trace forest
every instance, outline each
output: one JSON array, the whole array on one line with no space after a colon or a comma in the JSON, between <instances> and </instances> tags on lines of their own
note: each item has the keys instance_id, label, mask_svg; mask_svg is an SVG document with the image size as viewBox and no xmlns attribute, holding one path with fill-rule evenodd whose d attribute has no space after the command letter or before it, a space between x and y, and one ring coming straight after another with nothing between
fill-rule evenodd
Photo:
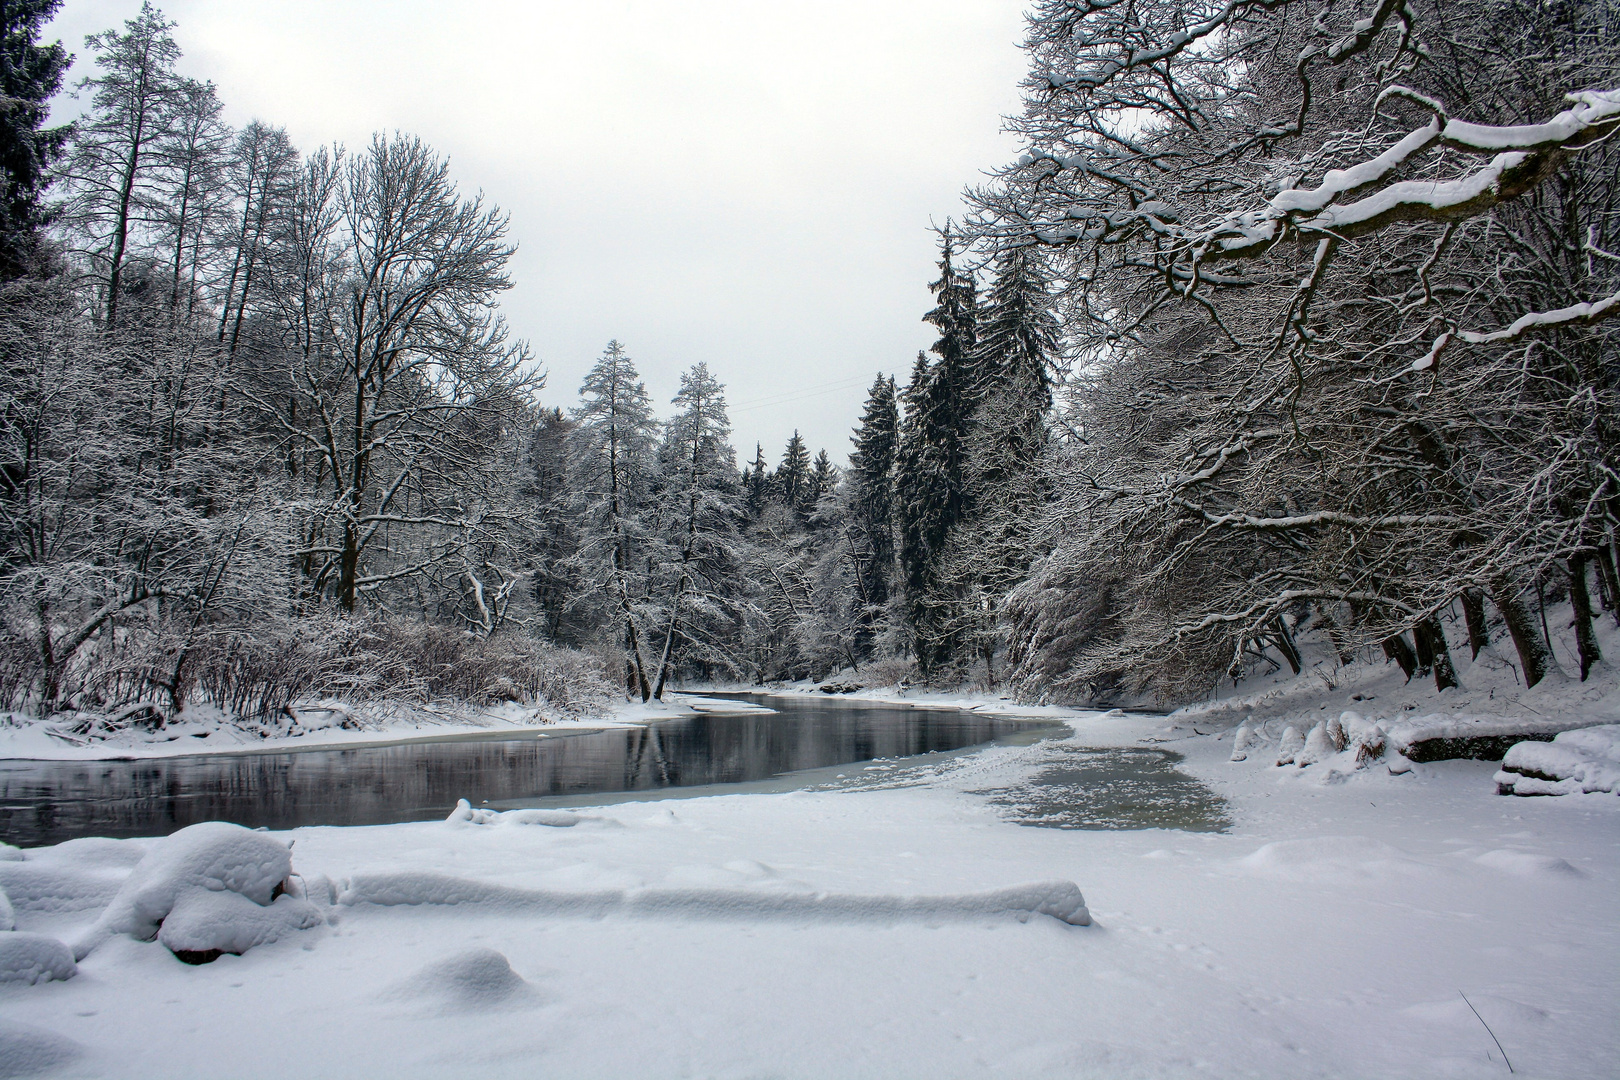
<instances>
[{"instance_id":1,"label":"forest","mask_svg":"<svg viewBox=\"0 0 1620 1080\"><path fill-rule=\"evenodd\" d=\"M1193 701L1264 666L1300 668L1300 638L1328 640L1342 662L1374 655L1442 688L1457 682L1450 651L1504 640L1524 683L1585 678L1600 660L1596 620L1620 617L1620 372L1611 317L1620 306L1620 27L1613 4L1576 0L1220 0L1039 0L1029 13L1022 112L1006 121L1028 150L966 192L967 208L939 232L930 351L875 375L849 447L734 448L721 365L693 365L668 403L650 398L626 342L608 341L581 387L555 387L500 314L514 252L507 218L416 137L380 132L365 146L297 148L269 121L228 127L215 86L187 76L172 24L155 7L86 41L78 120L50 126L71 56L40 34L61 0L4 5L0 225L0 709L70 717L81 735L166 723L187 709L210 708L247 730L285 732L299 700L342 700L350 709L473 708L514 700L573 715L685 685L797 681L973 687L1036 702ZM1569 603L1580 670L1563 670L1549 643L1547 606Z\"/></svg>"}]
</instances>

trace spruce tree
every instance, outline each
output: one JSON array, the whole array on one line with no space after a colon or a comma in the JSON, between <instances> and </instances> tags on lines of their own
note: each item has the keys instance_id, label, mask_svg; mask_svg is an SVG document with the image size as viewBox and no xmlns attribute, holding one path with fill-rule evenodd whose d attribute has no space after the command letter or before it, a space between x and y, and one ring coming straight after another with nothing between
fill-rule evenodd
<instances>
[{"instance_id":1,"label":"spruce tree","mask_svg":"<svg viewBox=\"0 0 1620 1080\"><path fill-rule=\"evenodd\" d=\"M907 414L899 461L897 486L901 537L901 559L906 574L908 617L920 674L930 679L960 659L962 640L960 597L953 594L945 573L947 544L953 530L966 518L970 505L965 468L967 435L979 394L976 376L976 300L973 279L956 271L952 262L952 240L948 229L942 237L941 277L930 285L937 304L924 318L941 332L932 350L939 359L931 365L920 355L907 394Z\"/></svg>"},{"instance_id":2,"label":"spruce tree","mask_svg":"<svg viewBox=\"0 0 1620 1080\"><path fill-rule=\"evenodd\" d=\"M863 606L860 648L867 652L877 623L890 598L895 555L894 532L894 472L899 440L899 419L894 378L884 378L880 373L872 386L854 442L850 465L852 490L850 511L858 534L864 540L864 558L861 564L858 589Z\"/></svg>"},{"instance_id":3,"label":"spruce tree","mask_svg":"<svg viewBox=\"0 0 1620 1080\"><path fill-rule=\"evenodd\" d=\"M744 469L744 485L748 510L751 516L757 519L763 511L770 498L772 479L763 455L762 444L756 442L756 456L751 466Z\"/></svg>"},{"instance_id":4,"label":"spruce tree","mask_svg":"<svg viewBox=\"0 0 1620 1080\"><path fill-rule=\"evenodd\" d=\"M811 474L811 459L800 433L795 430L786 447L781 465L776 474L777 495L784 504L802 517L808 513L807 501L810 496Z\"/></svg>"},{"instance_id":5,"label":"spruce tree","mask_svg":"<svg viewBox=\"0 0 1620 1080\"><path fill-rule=\"evenodd\" d=\"M813 462L810 475L806 502L808 508L807 512L814 512L822 496L832 491L838 480L838 473L825 448L819 450Z\"/></svg>"},{"instance_id":6,"label":"spruce tree","mask_svg":"<svg viewBox=\"0 0 1620 1080\"><path fill-rule=\"evenodd\" d=\"M48 170L61 152L72 127L44 128L51 97L59 90L66 71L73 59L59 42L44 47L38 44L39 32L61 7L61 0L8 0L0 6L0 93L6 106L0 109L0 233L0 281L42 272L39 234L50 218L42 199L49 181Z\"/></svg>"},{"instance_id":7,"label":"spruce tree","mask_svg":"<svg viewBox=\"0 0 1620 1080\"><path fill-rule=\"evenodd\" d=\"M998 257L996 281L981 312L976 359L981 398L968 437L966 483L974 498L968 516L952 545L948 577L961 597L975 647L993 678L995 654L1000 644L1002 599L1025 576L1032 561L1037 520L1048 493L1043 465L1047 444L1047 415L1052 404L1051 373L1057 362L1059 334L1039 256L1033 247L1022 246L1007 249Z\"/></svg>"}]
</instances>

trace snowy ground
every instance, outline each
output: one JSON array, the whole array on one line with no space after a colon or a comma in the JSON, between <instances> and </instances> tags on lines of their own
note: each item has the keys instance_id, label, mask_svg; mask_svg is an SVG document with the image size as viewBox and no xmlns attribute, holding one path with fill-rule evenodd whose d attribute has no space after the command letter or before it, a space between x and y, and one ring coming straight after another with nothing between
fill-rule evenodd
<instances>
[{"instance_id":1,"label":"snowy ground","mask_svg":"<svg viewBox=\"0 0 1620 1080\"><path fill-rule=\"evenodd\" d=\"M393 1076L742 1077L1475 1077L1518 1076L1614 1077L1620 1059L1620 797L1598 794L1532 799L1495 796L1493 763L1465 761L1355 771L1274 766L1275 732L1231 764L1231 729L1193 718L1079 714L1071 742L993 748L926 765L851 767L837 789L635 803L464 821L282 833L323 924L197 968L178 962L162 944L115 934L87 954L69 981L0 983L0 1076L121 1077ZM1016 788L1060 754L1103 745L1170 749L1230 802L1228 833L1056 830L1014 825L978 791ZM19 929L79 941L141 855L166 841L77 841L0 864ZM1083 890L1093 925L1074 925L1037 910L1071 882Z\"/></svg>"}]
</instances>

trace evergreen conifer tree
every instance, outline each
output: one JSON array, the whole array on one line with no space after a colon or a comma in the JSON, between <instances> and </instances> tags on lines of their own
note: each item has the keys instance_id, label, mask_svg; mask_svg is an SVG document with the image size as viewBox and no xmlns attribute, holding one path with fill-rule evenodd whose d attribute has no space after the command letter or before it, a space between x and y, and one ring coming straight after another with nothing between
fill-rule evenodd
<instances>
[{"instance_id":1,"label":"evergreen conifer tree","mask_svg":"<svg viewBox=\"0 0 1620 1080\"><path fill-rule=\"evenodd\" d=\"M998 258L996 281L981 312L976 360L981 398L968 435L966 483L974 498L966 520L951 544L949 576L955 592L964 599L962 614L974 647L986 662L987 674L993 678L995 654L1001 644L1002 599L1026 575L1032 560L1037 519L1048 492L1043 466L1047 443L1047 415L1052 404L1051 373L1057 361L1059 333L1038 254L1029 245L1005 249Z\"/></svg>"},{"instance_id":2,"label":"evergreen conifer tree","mask_svg":"<svg viewBox=\"0 0 1620 1080\"><path fill-rule=\"evenodd\" d=\"M61 0L8 0L0 6L0 91L5 107L0 109L0 281L40 272L39 235L49 216L42 200L49 181L48 169L61 152L71 127L42 128L48 116L50 98L59 90L66 70L73 60L59 41L46 47L38 44L39 32L61 7Z\"/></svg>"},{"instance_id":3,"label":"evergreen conifer tree","mask_svg":"<svg viewBox=\"0 0 1620 1080\"><path fill-rule=\"evenodd\" d=\"M906 577L909 622L920 673L929 679L960 659L959 597L954 595L945 576L945 556L950 533L966 518L970 505L965 466L967 435L980 390L976 383L976 297L972 278L955 271L952 261L952 240L948 229L942 238L941 277L930 285L937 304L924 318L941 332L933 348L938 360L930 366L921 355L907 391L907 415L899 459L897 480L902 562Z\"/></svg>"},{"instance_id":4,"label":"evergreen conifer tree","mask_svg":"<svg viewBox=\"0 0 1620 1080\"><path fill-rule=\"evenodd\" d=\"M810 475L806 503L808 512L813 512L823 495L831 492L838 479L838 472L824 448L819 450L813 462Z\"/></svg>"},{"instance_id":5,"label":"evergreen conifer tree","mask_svg":"<svg viewBox=\"0 0 1620 1080\"><path fill-rule=\"evenodd\" d=\"M895 557L894 532L894 472L899 440L899 421L895 380L879 375L871 388L861 421L853 440L855 448L850 461L851 501L850 511L856 531L863 541L863 553L857 585L863 607L861 651L868 649L878 619L889 602Z\"/></svg>"},{"instance_id":6,"label":"evergreen conifer tree","mask_svg":"<svg viewBox=\"0 0 1620 1080\"><path fill-rule=\"evenodd\" d=\"M806 504L810 497L811 479L811 459L800 433L795 430L786 447L781 465L775 475L777 494L783 503L797 514L805 515L814 503Z\"/></svg>"},{"instance_id":7,"label":"evergreen conifer tree","mask_svg":"<svg viewBox=\"0 0 1620 1080\"><path fill-rule=\"evenodd\" d=\"M744 484L748 510L752 517L757 518L763 512L770 497L772 481L763 453L762 444L756 442L756 456L751 466L744 469Z\"/></svg>"}]
</instances>

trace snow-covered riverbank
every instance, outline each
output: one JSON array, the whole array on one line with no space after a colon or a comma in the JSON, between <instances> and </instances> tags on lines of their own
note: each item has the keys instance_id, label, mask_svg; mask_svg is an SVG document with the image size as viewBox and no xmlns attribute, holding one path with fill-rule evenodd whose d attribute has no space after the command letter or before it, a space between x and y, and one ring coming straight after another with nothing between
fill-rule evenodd
<instances>
[{"instance_id":1,"label":"snow-covered riverbank","mask_svg":"<svg viewBox=\"0 0 1620 1080\"><path fill-rule=\"evenodd\" d=\"M0 985L0 1071L69 1077L316 1076L1237 1076L1479 1076L1518 1075L1606 1078L1620 1053L1620 938L1614 898L1620 879L1620 799L1602 794L1530 800L1495 796L1491 762L1455 761L1333 775L1327 766L1276 769L1261 753L1231 764L1231 743L1171 717L1076 714L1068 747L1148 745L1184 754L1182 766L1228 799L1233 826L1227 833L1061 831L1014 825L978 792L1016 785L1049 764L1063 743L997 747L904 771L887 762L851 768L839 789L679 800L374 828L295 830L291 860L325 923L199 968L180 963L161 945L115 936L87 955L70 981ZM152 841L77 841L0 865L21 929L73 940ZM1018 885L1081 889L1095 924L1080 927L1040 912Z\"/></svg>"},{"instance_id":2,"label":"snow-covered riverbank","mask_svg":"<svg viewBox=\"0 0 1620 1080\"><path fill-rule=\"evenodd\" d=\"M522 706L436 712L426 707L401 708L389 716L369 717L365 726L343 724L344 713L312 707L299 710L303 724L294 732L264 738L205 714L187 718L155 731L132 730L113 737L93 741L63 736L50 722L13 716L10 726L0 726L0 759L63 760L106 760L313 749L327 750L436 740L569 733L646 724L692 716L700 712L736 712L763 711L763 706L687 694L672 694L665 701L617 702L600 716L554 718Z\"/></svg>"}]
</instances>

